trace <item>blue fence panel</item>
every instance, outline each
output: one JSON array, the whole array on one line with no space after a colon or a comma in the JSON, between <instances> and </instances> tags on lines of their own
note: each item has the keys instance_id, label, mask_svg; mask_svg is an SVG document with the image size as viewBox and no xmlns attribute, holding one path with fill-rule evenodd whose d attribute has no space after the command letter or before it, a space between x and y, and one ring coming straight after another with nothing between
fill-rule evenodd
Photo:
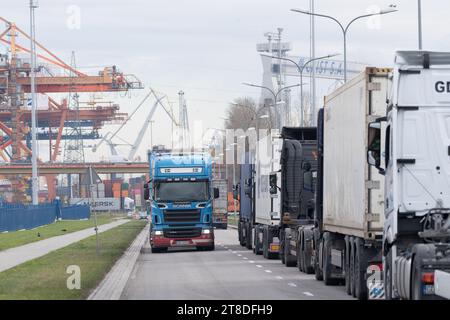
<instances>
[{"instance_id":1,"label":"blue fence panel","mask_svg":"<svg viewBox=\"0 0 450 320\"><path fill-rule=\"evenodd\" d=\"M74 220L89 219L91 214L89 205L73 205L71 206L62 207L61 210L61 219L64 220Z\"/></svg>"},{"instance_id":2,"label":"blue fence panel","mask_svg":"<svg viewBox=\"0 0 450 320\"><path fill-rule=\"evenodd\" d=\"M49 224L54 222L56 218L56 205L53 203L47 203L34 206L32 205L27 206L19 204L8 204L0 207L0 232L35 228L44 225Z\"/></svg>"}]
</instances>

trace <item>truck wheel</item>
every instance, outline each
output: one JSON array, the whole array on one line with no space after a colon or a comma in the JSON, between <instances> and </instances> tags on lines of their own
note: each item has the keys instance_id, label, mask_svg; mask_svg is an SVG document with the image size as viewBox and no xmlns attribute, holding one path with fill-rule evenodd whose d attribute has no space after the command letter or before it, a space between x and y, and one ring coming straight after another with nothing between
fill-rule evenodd
<instances>
[{"instance_id":1,"label":"truck wheel","mask_svg":"<svg viewBox=\"0 0 450 320\"><path fill-rule=\"evenodd\" d=\"M160 248L157 248L151 247L151 253L160 253L161 252Z\"/></svg>"},{"instance_id":2,"label":"truck wheel","mask_svg":"<svg viewBox=\"0 0 450 320\"><path fill-rule=\"evenodd\" d=\"M331 236L327 231L324 235L323 240L324 238L323 251L324 255L323 262L323 277L325 285L336 285L337 283L336 279L333 279L331 275L332 270L331 257L332 241Z\"/></svg>"},{"instance_id":3,"label":"truck wheel","mask_svg":"<svg viewBox=\"0 0 450 320\"><path fill-rule=\"evenodd\" d=\"M287 267L295 267L296 265L296 257L293 256L290 251L290 245L291 231L290 229L286 229L285 235L284 238L284 253L285 263Z\"/></svg>"},{"instance_id":4,"label":"truck wheel","mask_svg":"<svg viewBox=\"0 0 450 320\"><path fill-rule=\"evenodd\" d=\"M392 254L390 249L389 251L385 258L384 273L384 281L385 299L388 300L392 300L392 285L393 281L392 274L392 268L391 264Z\"/></svg>"},{"instance_id":5,"label":"truck wheel","mask_svg":"<svg viewBox=\"0 0 450 320\"><path fill-rule=\"evenodd\" d=\"M347 294L350 295L352 294L351 289L351 281L350 262L350 237L346 236L345 237L345 255L344 253L345 259L344 264L345 282L345 286Z\"/></svg>"},{"instance_id":6,"label":"truck wheel","mask_svg":"<svg viewBox=\"0 0 450 320\"><path fill-rule=\"evenodd\" d=\"M260 231L259 233L260 229L259 226L256 226L255 229L255 243L254 252L256 255L260 255L262 253L261 250L261 244L259 239Z\"/></svg>"},{"instance_id":7,"label":"truck wheel","mask_svg":"<svg viewBox=\"0 0 450 320\"><path fill-rule=\"evenodd\" d=\"M355 246L355 242L353 237L351 237L350 240L349 245L350 243L350 269L349 267L350 273L350 287L351 295L354 297L356 297L355 280L355 253L356 251Z\"/></svg>"},{"instance_id":8,"label":"truck wheel","mask_svg":"<svg viewBox=\"0 0 450 320\"><path fill-rule=\"evenodd\" d=\"M323 248L321 251L322 241L320 238L319 230L315 229L314 232L315 253L315 260L314 264L315 270L315 278L318 282L323 280L323 273L321 269L320 261L321 259L321 255L323 251Z\"/></svg>"},{"instance_id":9,"label":"truck wheel","mask_svg":"<svg viewBox=\"0 0 450 320\"><path fill-rule=\"evenodd\" d=\"M354 271L355 285L355 295L358 300L367 300L367 287L365 275L367 270L367 259L365 250L361 239L356 237L355 242L355 267Z\"/></svg>"},{"instance_id":10,"label":"truck wheel","mask_svg":"<svg viewBox=\"0 0 450 320\"><path fill-rule=\"evenodd\" d=\"M263 257L266 259L268 259L268 248L267 244L268 244L267 236L267 232L265 227L264 226L262 230L263 235L262 240L262 249Z\"/></svg>"},{"instance_id":11,"label":"truck wheel","mask_svg":"<svg viewBox=\"0 0 450 320\"><path fill-rule=\"evenodd\" d=\"M247 230L246 235L247 233L246 242L246 248L250 250L252 249L252 227L251 223L248 223L247 226Z\"/></svg>"},{"instance_id":12,"label":"truck wheel","mask_svg":"<svg viewBox=\"0 0 450 320\"><path fill-rule=\"evenodd\" d=\"M242 225L240 221L238 223L238 236L239 242L241 246L245 246L244 245L242 237Z\"/></svg>"},{"instance_id":13,"label":"truck wheel","mask_svg":"<svg viewBox=\"0 0 450 320\"><path fill-rule=\"evenodd\" d=\"M304 272L307 274L313 274L314 272L314 268L312 265L312 254L313 246L312 248L313 235L311 230L307 229L306 228L303 232L303 246L302 253L303 251Z\"/></svg>"},{"instance_id":14,"label":"truck wheel","mask_svg":"<svg viewBox=\"0 0 450 320\"><path fill-rule=\"evenodd\" d=\"M279 253L282 264L286 264L285 255L285 251L284 249L286 244L285 243L285 233L283 229L281 230L280 231L280 248Z\"/></svg>"}]
</instances>

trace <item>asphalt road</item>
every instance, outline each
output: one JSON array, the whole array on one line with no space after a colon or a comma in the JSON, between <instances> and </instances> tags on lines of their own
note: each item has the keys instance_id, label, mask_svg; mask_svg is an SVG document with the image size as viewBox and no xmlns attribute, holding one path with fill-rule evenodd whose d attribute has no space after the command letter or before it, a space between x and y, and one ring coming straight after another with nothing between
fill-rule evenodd
<instances>
[{"instance_id":1,"label":"asphalt road","mask_svg":"<svg viewBox=\"0 0 450 320\"><path fill-rule=\"evenodd\" d=\"M141 253L132 272L129 280L122 294L121 299L198 299L202 300L213 299L221 300L234 299L256 299L260 300L293 299L324 299L328 300L343 299L354 299L346 294L343 286L326 286L321 282L315 280L314 275L307 275L299 272L297 268L288 268L283 265L280 260L267 260L240 246L237 239L237 230L233 229L215 231L216 239L216 250L211 252L203 251L191 251L181 250L155 254L149 252Z\"/></svg>"}]
</instances>

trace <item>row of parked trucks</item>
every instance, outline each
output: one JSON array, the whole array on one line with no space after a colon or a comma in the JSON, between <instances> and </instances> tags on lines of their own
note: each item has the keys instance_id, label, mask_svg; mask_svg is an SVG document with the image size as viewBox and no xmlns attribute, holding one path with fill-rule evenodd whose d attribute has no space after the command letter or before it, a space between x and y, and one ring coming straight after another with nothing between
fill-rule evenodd
<instances>
[{"instance_id":1,"label":"row of parked trucks","mask_svg":"<svg viewBox=\"0 0 450 320\"><path fill-rule=\"evenodd\" d=\"M239 243L270 260L278 258L288 267L297 267L302 272L313 275L327 285L344 284L348 294L360 299L423 299L450 298L450 54L419 51L397 51L394 69L382 68L367 68L360 74L324 98L323 108L318 112L317 127L309 128L284 127L280 132L260 137L254 152L248 152L242 165L239 187L241 209L238 229Z\"/></svg>"}]
</instances>

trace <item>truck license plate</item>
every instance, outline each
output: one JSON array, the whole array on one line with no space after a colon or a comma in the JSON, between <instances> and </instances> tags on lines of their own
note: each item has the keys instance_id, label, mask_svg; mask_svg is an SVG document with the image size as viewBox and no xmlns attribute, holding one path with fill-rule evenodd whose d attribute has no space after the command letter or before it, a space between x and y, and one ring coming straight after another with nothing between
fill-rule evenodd
<instances>
[{"instance_id":1,"label":"truck license plate","mask_svg":"<svg viewBox=\"0 0 450 320\"><path fill-rule=\"evenodd\" d=\"M435 293L434 286L435 285L424 285L423 288L423 294L426 295L433 295Z\"/></svg>"},{"instance_id":2,"label":"truck license plate","mask_svg":"<svg viewBox=\"0 0 450 320\"><path fill-rule=\"evenodd\" d=\"M190 241L176 241L176 244L179 245L189 245L190 243Z\"/></svg>"}]
</instances>

